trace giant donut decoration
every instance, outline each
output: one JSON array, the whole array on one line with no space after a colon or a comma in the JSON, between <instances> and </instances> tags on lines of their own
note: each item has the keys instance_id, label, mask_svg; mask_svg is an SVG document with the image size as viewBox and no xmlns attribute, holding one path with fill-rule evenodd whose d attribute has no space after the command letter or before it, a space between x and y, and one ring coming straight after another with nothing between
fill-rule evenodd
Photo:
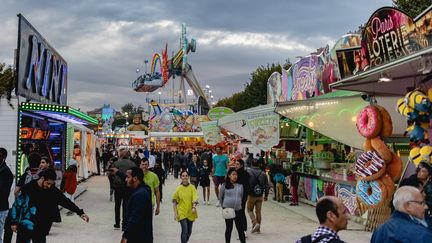
<instances>
[{"instance_id":1,"label":"giant donut decoration","mask_svg":"<svg viewBox=\"0 0 432 243\"><path fill-rule=\"evenodd\" d=\"M371 145L373 148L386 163L388 163L391 161L392 157L392 153L388 148L384 141L379 138L380 137L376 137L371 139Z\"/></svg>"},{"instance_id":2,"label":"giant donut decoration","mask_svg":"<svg viewBox=\"0 0 432 243\"><path fill-rule=\"evenodd\" d=\"M356 170L355 172L361 181L362 180L369 181L374 180L380 177L384 173L386 169L386 165L383 159L374 151L368 151L364 153L357 159L356 166Z\"/></svg>"},{"instance_id":3,"label":"giant donut decoration","mask_svg":"<svg viewBox=\"0 0 432 243\"><path fill-rule=\"evenodd\" d=\"M386 173L383 176L378 179L378 181L381 181L384 185L386 189L387 194L386 195L385 200L387 199L391 199L393 194L395 191L395 186L393 181L391 177Z\"/></svg>"},{"instance_id":4,"label":"giant donut decoration","mask_svg":"<svg viewBox=\"0 0 432 243\"><path fill-rule=\"evenodd\" d=\"M392 178L393 182L400 180L402 174L403 168L403 163L399 156L393 153L392 160L387 165L387 171L388 175Z\"/></svg>"},{"instance_id":5,"label":"giant donut decoration","mask_svg":"<svg viewBox=\"0 0 432 243\"><path fill-rule=\"evenodd\" d=\"M382 122L381 115L377 107L376 107L372 105L367 106L361 110L357 117L357 120L356 125L359 133L364 137L369 138L373 138L377 136L378 136L381 131L382 126Z\"/></svg>"},{"instance_id":6,"label":"giant donut decoration","mask_svg":"<svg viewBox=\"0 0 432 243\"><path fill-rule=\"evenodd\" d=\"M384 200L384 199L387 195L386 187L385 186L382 182L378 180L374 180L370 181L359 180L357 184L357 196L360 200L363 203L367 206L377 206L381 204Z\"/></svg>"},{"instance_id":7,"label":"giant donut decoration","mask_svg":"<svg viewBox=\"0 0 432 243\"><path fill-rule=\"evenodd\" d=\"M376 106L380 112L382 120L382 127L381 131L379 135L383 138L386 138L391 136L393 131L392 119L389 113L384 107L376 105L378 106Z\"/></svg>"},{"instance_id":8,"label":"giant donut decoration","mask_svg":"<svg viewBox=\"0 0 432 243\"><path fill-rule=\"evenodd\" d=\"M364 150L367 151L372 151L374 150L371 144L371 140L369 139L365 139L365 141L363 145Z\"/></svg>"}]
</instances>

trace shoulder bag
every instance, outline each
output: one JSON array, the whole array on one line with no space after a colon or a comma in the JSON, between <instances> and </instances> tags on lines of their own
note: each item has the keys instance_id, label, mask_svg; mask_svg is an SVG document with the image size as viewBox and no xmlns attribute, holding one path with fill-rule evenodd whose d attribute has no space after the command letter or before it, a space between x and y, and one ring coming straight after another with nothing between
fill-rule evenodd
<instances>
[{"instance_id":1,"label":"shoulder bag","mask_svg":"<svg viewBox=\"0 0 432 243\"><path fill-rule=\"evenodd\" d=\"M223 208L222 211L222 217L225 219L234 219L236 217L235 213L235 209L233 208ZM238 192L238 188L236 188L236 201L234 202L237 202Z\"/></svg>"}]
</instances>

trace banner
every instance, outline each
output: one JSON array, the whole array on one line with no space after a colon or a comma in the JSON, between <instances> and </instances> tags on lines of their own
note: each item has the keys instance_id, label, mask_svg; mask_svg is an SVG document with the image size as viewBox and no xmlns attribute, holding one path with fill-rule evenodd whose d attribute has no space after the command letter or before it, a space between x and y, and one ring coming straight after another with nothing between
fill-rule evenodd
<instances>
[{"instance_id":1,"label":"banner","mask_svg":"<svg viewBox=\"0 0 432 243\"><path fill-rule=\"evenodd\" d=\"M201 122L201 127L203 134L205 143L211 145L215 145L221 141L222 141L222 139L220 133L221 132L219 127L217 125L217 121L209 121L207 122Z\"/></svg>"},{"instance_id":2,"label":"banner","mask_svg":"<svg viewBox=\"0 0 432 243\"><path fill-rule=\"evenodd\" d=\"M30 23L19 13L18 49L17 72L18 76L16 86L16 94L23 96L34 101L38 101L44 104L51 104L66 105L67 94L68 67L66 61L60 55Z\"/></svg>"},{"instance_id":3,"label":"banner","mask_svg":"<svg viewBox=\"0 0 432 243\"><path fill-rule=\"evenodd\" d=\"M248 126L251 136L252 144L264 150L270 149L279 143L280 130L279 129L279 115L272 111L258 112L250 113L245 114L246 118L247 118L246 123Z\"/></svg>"},{"instance_id":4,"label":"banner","mask_svg":"<svg viewBox=\"0 0 432 243\"><path fill-rule=\"evenodd\" d=\"M340 76L342 79L355 75L359 72L361 71L361 61L362 63L361 54L361 49L359 46L358 48L354 48L341 50L337 50L336 52L339 69Z\"/></svg>"}]
</instances>

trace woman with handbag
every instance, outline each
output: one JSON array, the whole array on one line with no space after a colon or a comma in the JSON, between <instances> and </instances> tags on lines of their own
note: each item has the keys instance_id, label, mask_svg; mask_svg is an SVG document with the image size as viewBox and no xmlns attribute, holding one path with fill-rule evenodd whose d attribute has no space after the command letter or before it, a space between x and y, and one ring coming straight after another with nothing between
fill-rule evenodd
<instances>
[{"instance_id":1,"label":"woman with handbag","mask_svg":"<svg viewBox=\"0 0 432 243\"><path fill-rule=\"evenodd\" d=\"M226 181L221 187L220 192L220 203L222 206L222 215L225 220L226 225L225 238L226 243L230 243L231 239L231 235L233 227L234 221L238 232L240 241L241 243L245 243L246 241L244 230L244 223L242 217L242 208L243 186L237 183L238 176L235 168L230 168L228 171Z\"/></svg>"},{"instance_id":2,"label":"woman with handbag","mask_svg":"<svg viewBox=\"0 0 432 243\"><path fill-rule=\"evenodd\" d=\"M180 223L181 227L181 243L185 243L188 242L192 232L192 227L193 223L196 219L198 217L196 207L198 204L198 194L195 186L189 183L189 176L188 172L184 170L180 173L181 183L177 188L173 196L172 201L173 201L174 219Z\"/></svg>"}]
</instances>

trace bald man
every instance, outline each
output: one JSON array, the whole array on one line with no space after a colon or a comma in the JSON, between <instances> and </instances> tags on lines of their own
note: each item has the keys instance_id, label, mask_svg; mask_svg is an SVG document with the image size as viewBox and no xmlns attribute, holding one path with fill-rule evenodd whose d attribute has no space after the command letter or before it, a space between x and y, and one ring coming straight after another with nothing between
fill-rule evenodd
<instances>
[{"instance_id":1,"label":"bald man","mask_svg":"<svg viewBox=\"0 0 432 243\"><path fill-rule=\"evenodd\" d=\"M408 186L402 186L394 193L393 204L395 209L390 219L374 231L372 236L371 243L386 242L402 242L407 243L411 242L415 243L432 242L432 234L427 223L424 218L425 212L428 208L420 191L416 187Z\"/></svg>"},{"instance_id":2,"label":"bald man","mask_svg":"<svg viewBox=\"0 0 432 243\"><path fill-rule=\"evenodd\" d=\"M316 214L318 218L320 225L317 229L312 235L308 235L301 238L296 243L310 242L319 243L339 243L344 242L339 237L337 233L341 230L345 230L347 227L347 211L345 206L339 198L332 196L326 196L319 199L316 206Z\"/></svg>"}]
</instances>

